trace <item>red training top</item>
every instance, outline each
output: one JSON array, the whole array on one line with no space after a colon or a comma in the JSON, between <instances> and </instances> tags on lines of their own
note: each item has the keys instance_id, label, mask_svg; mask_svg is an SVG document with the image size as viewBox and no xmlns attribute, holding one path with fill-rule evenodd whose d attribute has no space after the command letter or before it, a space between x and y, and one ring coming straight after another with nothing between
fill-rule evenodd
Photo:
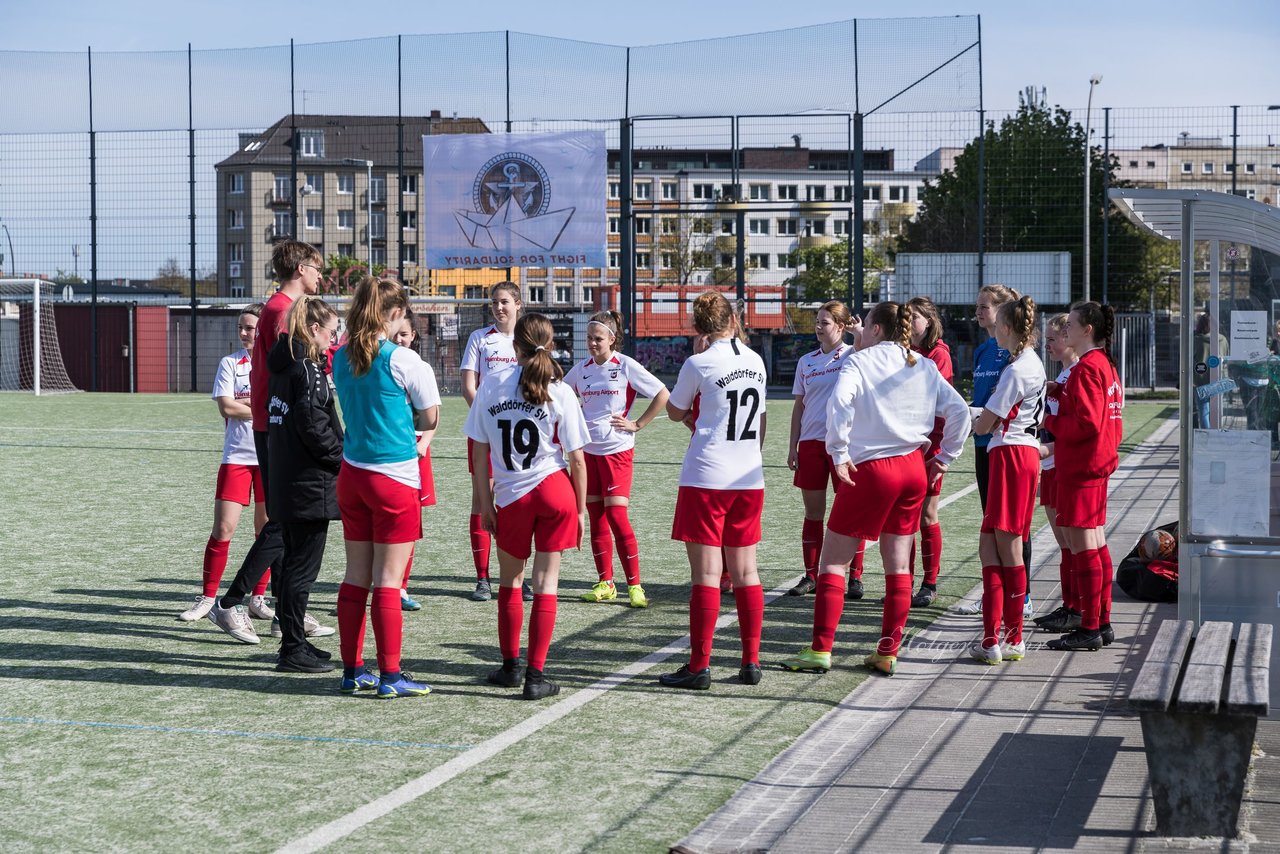
<instances>
[{"instance_id":1,"label":"red training top","mask_svg":"<svg viewBox=\"0 0 1280 854\"><path fill-rule=\"evenodd\" d=\"M1118 452L1123 432L1123 392L1115 369L1103 349L1093 349L1085 353L1075 366L1060 392L1058 413L1053 423L1057 477L1059 484L1066 482L1079 485L1109 477L1118 466Z\"/></svg>"},{"instance_id":2,"label":"red training top","mask_svg":"<svg viewBox=\"0 0 1280 854\"><path fill-rule=\"evenodd\" d=\"M927 351L919 347L911 349L934 362L945 381L950 384L953 380L953 367L949 347L941 338ZM932 459L940 452L940 443L945 429L945 419L936 416L934 426L928 437L932 444L925 454L925 460Z\"/></svg>"},{"instance_id":3,"label":"red training top","mask_svg":"<svg viewBox=\"0 0 1280 854\"><path fill-rule=\"evenodd\" d=\"M294 301L291 297L278 290L266 303L259 318L258 331L253 350L250 378L250 406L252 414L252 430L266 433L269 374L267 363L268 356L281 332L285 331L288 313Z\"/></svg>"}]
</instances>

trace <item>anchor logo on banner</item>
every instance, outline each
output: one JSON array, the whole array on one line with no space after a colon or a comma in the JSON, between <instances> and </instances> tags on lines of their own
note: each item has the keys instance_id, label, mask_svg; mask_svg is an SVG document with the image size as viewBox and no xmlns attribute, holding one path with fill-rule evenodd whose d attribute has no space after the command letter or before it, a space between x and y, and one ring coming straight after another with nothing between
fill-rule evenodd
<instances>
[{"instance_id":1,"label":"anchor logo on banner","mask_svg":"<svg viewBox=\"0 0 1280 854\"><path fill-rule=\"evenodd\" d=\"M525 245L546 251L554 248L575 213L574 207L550 211L551 182L542 165L532 157L520 152L507 152L491 157L479 170L474 181L472 193L473 211L455 210L454 216L468 243L475 248L501 250Z\"/></svg>"}]
</instances>

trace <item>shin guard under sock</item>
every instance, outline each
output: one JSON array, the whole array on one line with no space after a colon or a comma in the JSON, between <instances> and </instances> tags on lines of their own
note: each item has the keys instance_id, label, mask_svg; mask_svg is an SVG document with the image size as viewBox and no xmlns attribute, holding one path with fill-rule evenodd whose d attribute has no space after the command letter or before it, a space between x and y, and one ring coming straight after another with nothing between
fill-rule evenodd
<instances>
[{"instance_id":1,"label":"shin guard under sock","mask_svg":"<svg viewBox=\"0 0 1280 854\"><path fill-rule=\"evenodd\" d=\"M939 573L942 547L942 530L940 524L936 524L921 527L921 557L923 570L922 584L936 587Z\"/></svg>"},{"instance_id":2,"label":"shin guard under sock","mask_svg":"<svg viewBox=\"0 0 1280 854\"><path fill-rule=\"evenodd\" d=\"M983 633L982 645L987 648L999 644L1003 609L1006 602L1003 586L1003 576L1000 565L989 565L982 568L983 589L982 602L982 611Z\"/></svg>"},{"instance_id":3,"label":"shin guard under sock","mask_svg":"<svg viewBox=\"0 0 1280 854\"><path fill-rule=\"evenodd\" d=\"M605 511L602 503L598 501L587 503L591 552L599 581L609 581L613 579L613 539L608 525L605 520Z\"/></svg>"},{"instance_id":4,"label":"shin guard under sock","mask_svg":"<svg viewBox=\"0 0 1280 854\"><path fill-rule=\"evenodd\" d=\"M734 593L742 651L741 665L759 664L759 652L762 629L764 604L763 589L760 583L749 587L735 588Z\"/></svg>"},{"instance_id":5,"label":"shin guard under sock","mask_svg":"<svg viewBox=\"0 0 1280 854\"><path fill-rule=\"evenodd\" d=\"M374 632L379 672L383 674L399 672L402 643L403 614L400 602L400 589L392 587L375 587L372 591L372 598L370 610L370 620Z\"/></svg>"},{"instance_id":6,"label":"shin guard under sock","mask_svg":"<svg viewBox=\"0 0 1280 854\"><path fill-rule=\"evenodd\" d=\"M555 624L557 612L557 597L553 594L535 594L532 602L529 627L528 664L529 669L541 671L544 667Z\"/></svg>"},{"instance_id":7,"label":"shin guard under sock","mask_svg":"<svg viewBox=\"0 0 1280 854\"><path fill-rule=\"evenodd\" d=\"M498 630L500 650L504 661L518 658L520 654L523 619L523 604L521 586L511 587L500 586L498 590Z\"/></svg>"},{"instance_id":8,"label":"shin guard under sock","mask_svg":"<svg viewBox=\"0 0 1280 854\"><path fill-rule=\"evenodd\" d=\"M719 614L721 593L719 587L694 584L691 589L690 602L690 634L691 644L689 670L695 672L705 669L709 664L715 625Z\"/></svg>"},{"instance_id":9,"label":"shin guard under sock","mask_svg":"<svg viewBox=\"0 0 1280 854\"><path fill-rule=\"evenodd\" d=\"M638 552L638 544L628 514L628 509L626 505L617 504L604 507L604 518L612 532L617 551L619 561L628 585L640 584Z\"/></svg>"},{"instance_id":10,"label":"shin guard under sock","mask_svg":"<svg viewBox=\"0 0 1280 854\"><path fill-rule=\"evenodd\" d=\"M207 597L212 597L216 596L228 559L230 540L218 540L210 536L206 544L203 561L202 573L203 595Z\"/></svg>"},{"instance_id":11,"label":"shin guard under sock","mask_svg":"<svg viewBox=\"0 0 1280 854\"><path fill-rule=\"evenodd\" d=\"M808 576L816 580L819 570L818 564L824 536L823 532L824 524L822 519L813 519L805 518L803 522L801 543L802 549L802 562Z\"/></svg>"},{"instance_id":12,"label":"shin guard under sock","mask_svg":"<svg viewBox=\"0 0 1280 854\"><path fill-rule=\"evenodd\" d=\"M478 579L488 579L490 554L491 536L489 532L482 527L480 514L469 514L469 533L474 565Z\"/></svg>"},{"instance_id":13,"label":"shin guard under sock","mask_svg":"<svg viewBox=\"0 0 1280 854\"><path fill-rule=\"evenodd\" d=\"M885 592L881 636L877 649L878 654L885 656L896 656L899 650L905 625L909 614L913 583L912 576L908 574L886 574L885 579Z\"/></svg>"},{"instance_id":14,"label":"shin guard under sock","mask_svg":"<svg viewBox=\"0 0 1280 854\"><path fill-rule=\"evenodd\" d=\"M340 654L344 667L357 667L363 664L363 648L365 632L367 604L370 590L343 582L339 588L337 602Z\"/></svg>"},{"instance_id":15,"label":"shin guard under sock","mask_svg":"<svg viewBox=\"0 0 1280 854\"><path fill-rule=\"evenodd\" d=\"M812 649L821 652L830 652L833 647L834 639L845 604L845 580L841 575L833 573L823 573L818 576L815 594Z\"/></svg>"},{"instance_id":16,"label":"shin guard under sock","mask_svg":"<svg viewBox=\"0 0 1280 854\"><path fill-rule=\"evenodd\" d=\"M1005 600L1005 606L1003 615L1004 639L1007 643L1017 644L1022 642L1024 602L1026 591L1025 587L1026 571L1024 566L1006 567L1001 566L1000 572Z\"/></svg>"}]
</instances>

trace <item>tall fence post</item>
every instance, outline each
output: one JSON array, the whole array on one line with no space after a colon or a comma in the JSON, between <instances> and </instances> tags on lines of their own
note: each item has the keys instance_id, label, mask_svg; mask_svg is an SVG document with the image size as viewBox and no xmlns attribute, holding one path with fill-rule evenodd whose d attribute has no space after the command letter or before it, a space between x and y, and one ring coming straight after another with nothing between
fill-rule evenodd
<instances>
[{"instance_id":1,"label":"tall fence post","mask_svg":"<svg viewBox=\"0 0 1280 854\"><path fill-rule=\"evenodd\" d=\"M290 127L291 131L290 158L291 166L290 191L290 235L293 240L297 240L298 228L298 194L297 190L299 137L296 122L294 51L294 41L291 37L290 42ZM372 275L373 261L371 256L369 262L369 271ZM367 226L371 230L371 221ZM371 192L371 185L366 191Z\"/></svg>"},{"instance_id":2,"label":"tall fence post","mask_svg":"<svg viewBox=\"0 0 1280 854\"><path fill-rule=\"evenodd\" d=\"M1232 195L1237 195L1238 153L1238 105L1232 105L1232 118L1231 191ZM1235 252L1232 252L1229 263L1229 291L1233 309L1237 298L1236 285L1237 260Z\"/></svg>"},{"instance_id":3,"label":"tall fence post","mask_svg":"<svg viewBox=\"0 0 1280 854\"><path fill-rule=\"evenodd\" d=\"M633 129L631 119L625 118L620 121L619 169L620 186L619 190L620 206L619 248L620 252L619 271L619 310L623 317L624 329L624 350L629 356L634 354L635 303L634 284L634 229L632 196L633 190L632 135Z\"/></svg>"},{"instance_id":4,"label":"tall fence post","mask_svg":"<svg viewBox=\"0 0 1280 854\"><path fill-rule=\"evenodd\" d=\"M190 298L191 323L190 334L190 392L197 392L197 287L196 264L196 181L192 68L192 50L189 42L188 47L188 111L189 173L189 224Z\"/></svg>"},{"instance_id":5,"label":"tall fence post","mask_svg":"<svg viewBox=\"0 0 1280 854\"><path fill-rule=\"evenodd\" d=\"M985 283L985 224L986 206L985 183L985 106L983 84L983 59L981 29L981 15L977 15L977 34L978 38L977 51L979 98L978 120L979 124L978 132L977 239L976 255L977 261L977 283L979 290Z\"/></svg>"},{"instance_id":6,"label":"tall fence post","mask_svg":"<svg viewBox=\"0 0 1280 854\"><path fill-rule=\"evenodd\" d=\"M405 260L403 248L404 214L404 132L402 100L402 57L401 44L402 36L398 34L397 39L397 198L397 220L395 226L397 237L397 248L396 267L399 271L401 280L405 280Z\"/></svg>"},{"instance_id":7,"label":"tall fence post","mask_svg":"<svg viewBox=\"0 0 1280 854\"><path fill-rule=\"evenodd\" d=\"M90 390L97 391L99 370L97 309L98 305L98 262L97 213L96 148L96 134L94 126L92 57L91 46L88 51L89 160L90 170L90 209L91 243L90 249L91 269L90 339L91 355Z\"/></svg>"},{"instance_id":8,"label":"tall fence post","mask_svg":"<svg viewBox=\"0 0 1280 854\"><path fill-rule=\"evenodd\" d=\"M746 255L745 251L746 245L746 211L739 205L735 212L736 251L735 256L736 268L736 291L735 295L739 305L745 309L746 291Z\"/></svg>"},{"instance_id":9,"label":"tall fence post","mask_svg":"<svg viewBox=\"0 0 1280 854\"><path fill-rule=\"evenodd\" d=\"M1109 188L1110 168L1110 153L1109 149L1110 131L1110 107L1103 107L1104 121L1102 195L1103 202L1102 219L1101 273L1101 300L1103 304L1108 304L1109 266L1109 214L1111 205L1107 193Z\"/></svg>"},{"instance_id":10,"label":"tall fence post","mask_svg":"<svg viewBox=\"0 0 1280 854\"><path fill-rule=\"evenodd\" d=\"M865 183L864 158L863 115L857 111L853 116L853 181L854 231L852 236L853 252L852 300L854 313L861 317L864 305L864 292L865 260L863 248L864 244L864 206Z\"/></svg>"}]
</instances>

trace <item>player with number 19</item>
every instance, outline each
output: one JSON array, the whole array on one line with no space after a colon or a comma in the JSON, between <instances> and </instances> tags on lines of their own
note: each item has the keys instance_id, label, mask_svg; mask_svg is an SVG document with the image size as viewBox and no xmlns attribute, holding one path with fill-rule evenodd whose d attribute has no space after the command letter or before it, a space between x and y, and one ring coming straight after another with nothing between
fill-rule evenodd
<instances>
[{"instance_id":1,"label":"player with number 19","mask_svg":"<svg viewBox=\"0 0 1280 854\"><path fill-rule=\"evenodd\" d=\"M586 493L586 472L582 450L591 438L574 391L561 381L562 371L552 358L553 328L546 316L532 314L521 317L515 325L513 342L518 361L517 368L482 382L468 414L463 431L473 443L472 470L473 505L478 507L483 527L496 535L499 563L498 630L503 666L489 675L489 682L508 688L523 684L523 697L532 701L557 694L560 687L544 678L545 662L556 618L558 578L562 551L581 546ZM527 665L520 659L520 639L523 620L522 586L526 562L533 553L532 596ZM492 467L492 481L486 469Z\"/></svg>"}]
</instances>

